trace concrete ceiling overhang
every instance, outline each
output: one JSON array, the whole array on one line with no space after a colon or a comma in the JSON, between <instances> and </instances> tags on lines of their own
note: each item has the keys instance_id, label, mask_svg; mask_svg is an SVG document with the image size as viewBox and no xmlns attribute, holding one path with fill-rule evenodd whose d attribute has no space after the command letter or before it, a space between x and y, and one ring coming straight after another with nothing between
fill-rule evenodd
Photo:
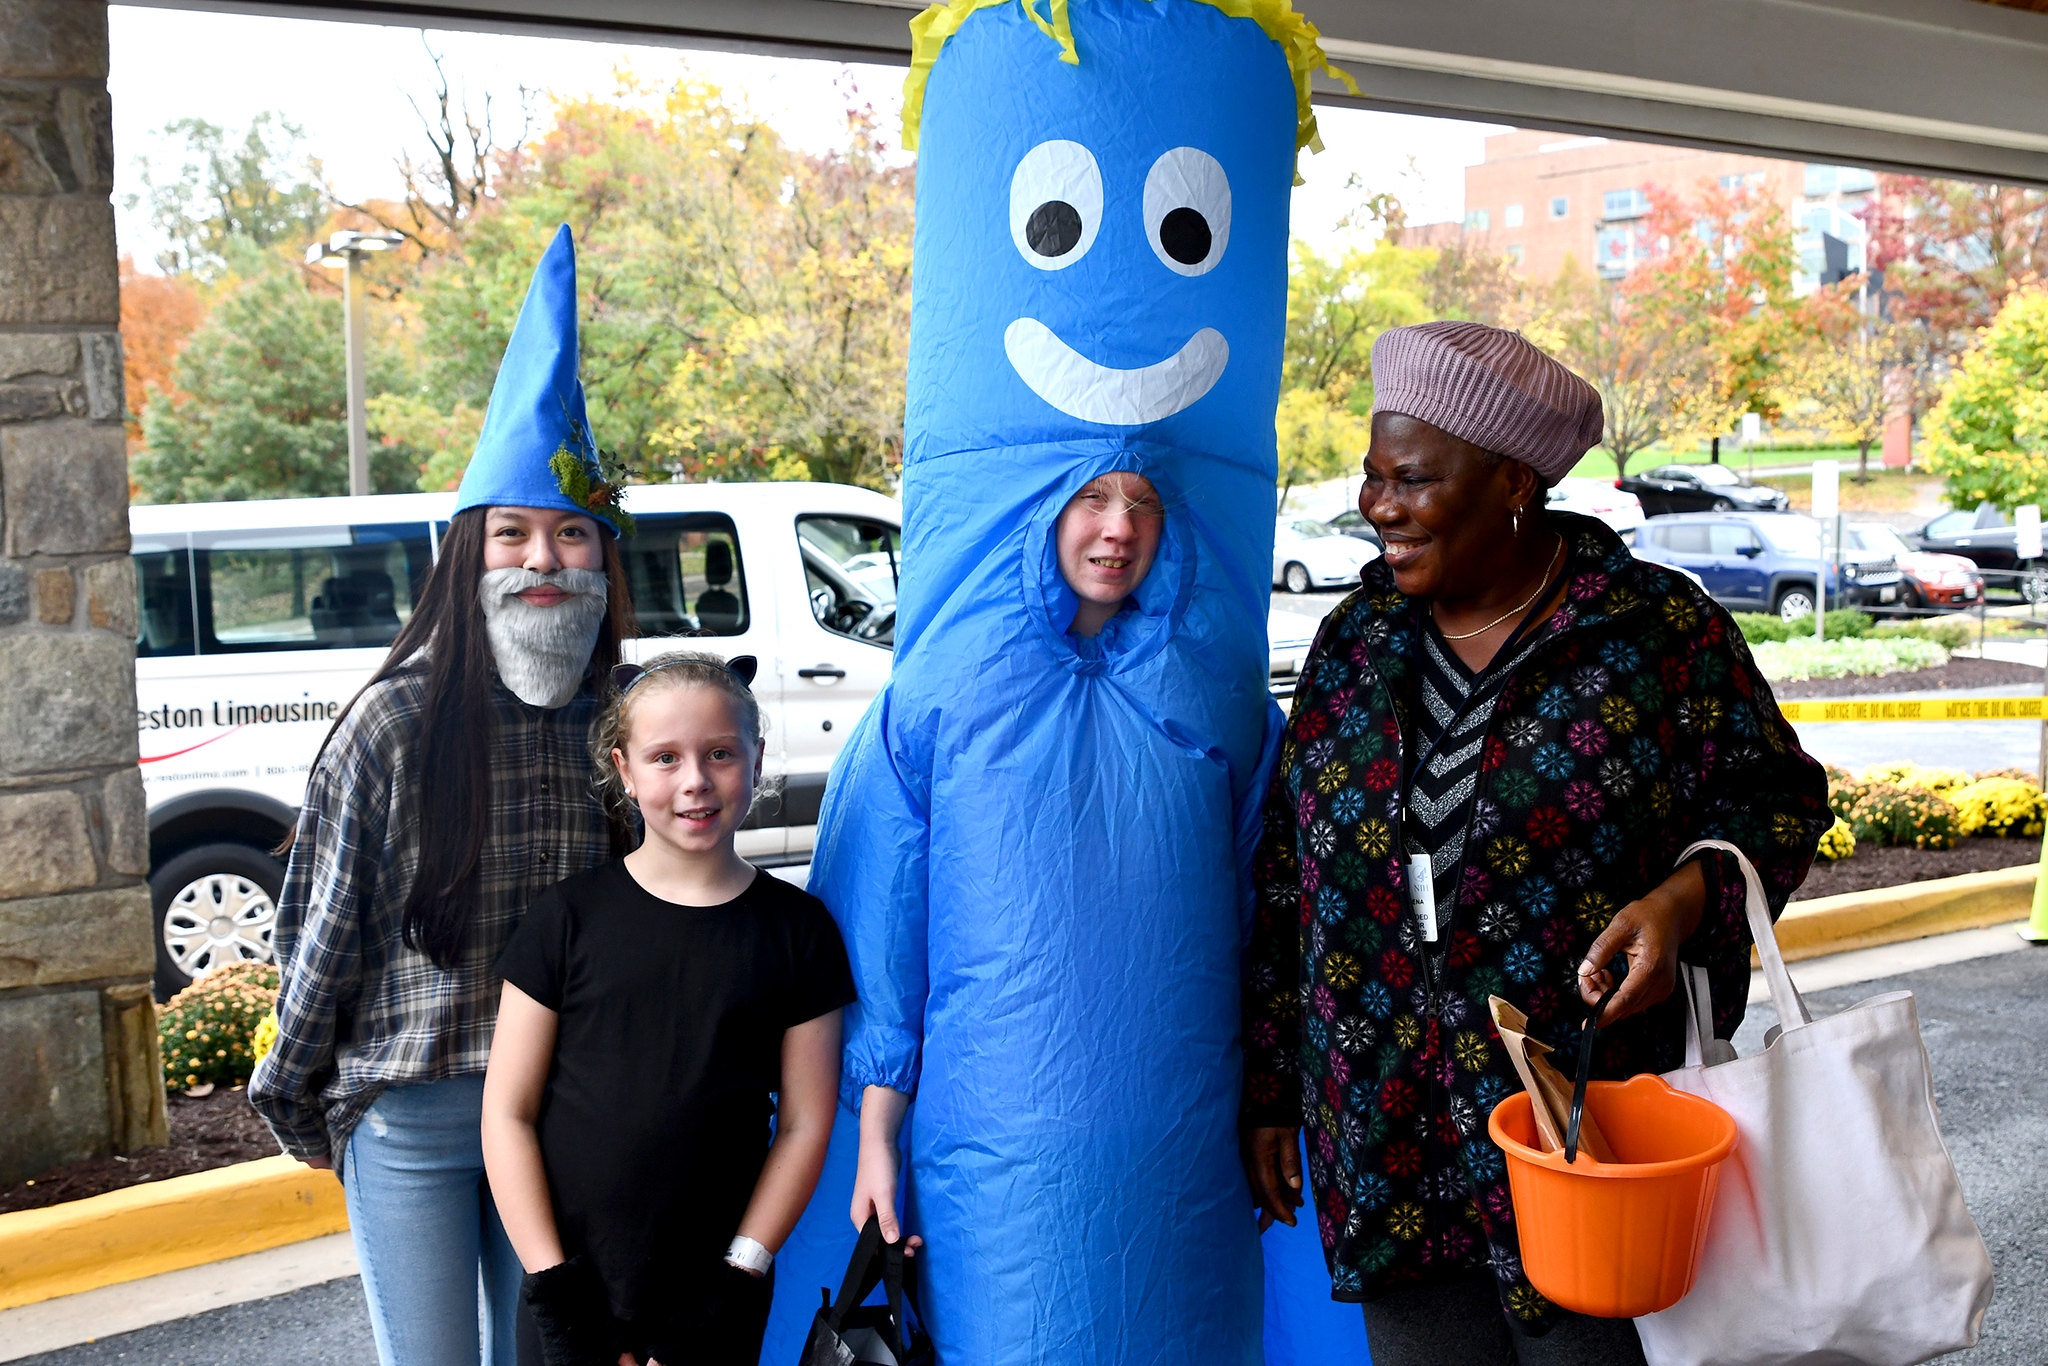
<instances>
[{"instance_id":1,"label":"concrete ceiling overhang","mask_svg":"<svg viewBox=\"0 0 2048 1366\"><path fill-rule=\"evenodd\" d=\"M2048 186L2048 17L2022 9L1961 0L1296 0L1323 31L1327 50L1360 84L1356 99L1320 81L1319 102L1759 152L1787 157ZM900 64L908 57L907 17L923 6L915 0L239 0L143 0L163 7L576 37Z\"/></svg>"}]
</instances>

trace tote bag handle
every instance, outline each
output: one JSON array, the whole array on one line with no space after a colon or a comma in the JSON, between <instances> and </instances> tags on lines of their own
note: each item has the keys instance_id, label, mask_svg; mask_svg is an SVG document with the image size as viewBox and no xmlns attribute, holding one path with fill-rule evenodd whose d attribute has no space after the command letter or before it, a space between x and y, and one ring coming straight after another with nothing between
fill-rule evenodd
<instances>
[{"instance_id":1,"label":"tote bag handle","mask_svg":"<svg viewBox=\"0 0 2048 1366\"><path fill-rule=\"evenodd\" d=\"M886 1243L882 1236L877 1215L871 1214L860 1234L837 1300L826 1307L826 1320L835 1334L843 1330L846 1317L858 1308L879 1283L885 1288L894 1340L890 1345L901 1361L908 1345L904 1309L907 1283L914 1286L914 1271L907 1269L904 1242Z\"/></svg>"},{"instance_id":2,"label":"tote bag handle","mask_svg":"<svg viewBox=\"0 0 2048 1366\"><path fill-rule=\"evenodd\" d=\"M1811 1023L1812 1018L1800 993L1791 980L1777 940L1760 880L1748 857L1733 844L1720 840L1702 840L1689 845L1675 860L1680 864L1700 851L1713 850L1732 855L1739 866L1745 885L1745 910L1761 966L1783 1030L1790 1030ZM1688 1062L1692 1061L1689 1041Z\"/></svg>"}]
</instances>

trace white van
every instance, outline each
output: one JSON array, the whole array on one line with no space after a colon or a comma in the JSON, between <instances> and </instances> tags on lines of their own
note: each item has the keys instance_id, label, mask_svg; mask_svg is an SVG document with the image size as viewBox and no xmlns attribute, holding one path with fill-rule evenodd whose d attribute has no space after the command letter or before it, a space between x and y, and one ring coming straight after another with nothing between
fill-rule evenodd
<instances>
[{"instance_id":1,"label":"white van","mask_svg":"<svg viewBox=\"0 0 2048 1366\"><path fill-rule=\"evenodd\" d=\"M283 866L270 854L295 819L312 759L336 717L381 662L422 587L455 504L453 493L133 507L130 517L139 602L137 719L148 802L160 996L220 963L268 957ZM781 801L764 803L739 836L739 852L762 865L808 861L827 773L839 745L889 676L901 510L897 501L864 488L808 483L633 486L626 498L638 531L621 546L642 635L625 650L636 660L675 646L678 634L705 633L686 647L760 658L754 689L769 721L765 771L785 779Z\"/></svg>"}]
</instances>

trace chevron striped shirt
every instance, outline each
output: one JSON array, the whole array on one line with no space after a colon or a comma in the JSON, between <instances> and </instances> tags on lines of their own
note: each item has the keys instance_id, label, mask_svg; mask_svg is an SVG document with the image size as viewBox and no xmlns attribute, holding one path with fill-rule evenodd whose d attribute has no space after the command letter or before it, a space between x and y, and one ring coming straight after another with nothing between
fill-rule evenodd
<instances>
[{"instance_id":1,"label":"chevron striped shirt","mask_svg":"<svg viewBox=\"0 0 2048 1366\"><path fill-rule=\"evenodd\" d=\"M1437 910L1438 944L1448 944L1484 745L1497 691L1539 642L1540 634L1519 629L1483 671L1475 674L1457 655L1426 614L1415 675L1416 705L1412 710L1415 729L1403 828L1404 844L1409 855L1429 855Z\"/></svg>"}]
</instances>

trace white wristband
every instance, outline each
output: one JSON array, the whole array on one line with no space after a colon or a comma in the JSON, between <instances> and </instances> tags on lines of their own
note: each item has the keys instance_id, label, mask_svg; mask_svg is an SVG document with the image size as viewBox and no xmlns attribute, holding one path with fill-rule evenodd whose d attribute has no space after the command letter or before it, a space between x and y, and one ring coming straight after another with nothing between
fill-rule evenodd
<instances>
[{"instance_id":1,"label":"white wristband","mask_svg":"<svg viewBox=\"0 0 2048 1366\"><path fill-rule=\"evenodd\" d=\"M756 1276L764 1276L772 1266L775 1255L754 1239L739 1234L732 1241L724 1258L728 1264Z\"/></svg>"}]
</instances>

